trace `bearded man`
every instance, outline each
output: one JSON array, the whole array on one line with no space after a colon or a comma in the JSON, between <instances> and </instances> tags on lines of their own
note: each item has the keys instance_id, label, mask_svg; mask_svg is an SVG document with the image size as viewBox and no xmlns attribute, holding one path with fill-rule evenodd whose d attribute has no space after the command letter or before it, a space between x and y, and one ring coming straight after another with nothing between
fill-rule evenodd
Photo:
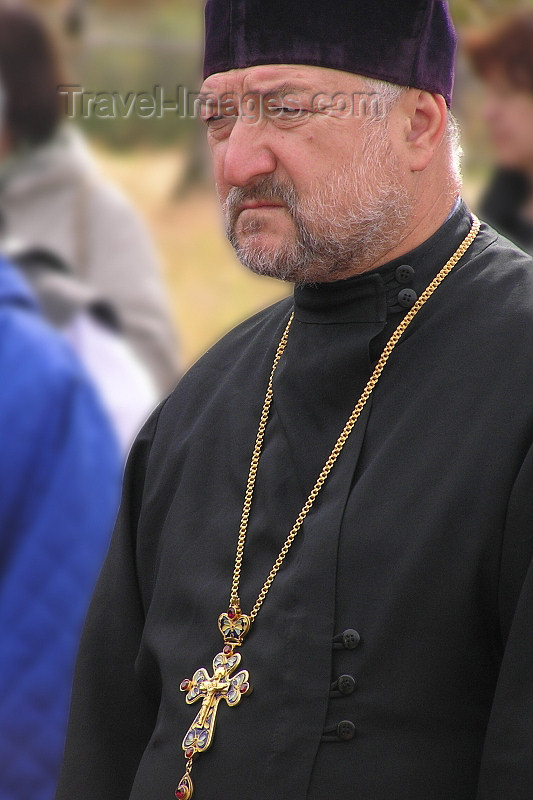
<instances>
[{"instance_id":1,"label":"bearded man","mask_svg":"<svg viewBox=\"0 0 533 800\"><path fill-rule=\"evenodd\" d=\"M248 268L294 282L294 295L242 324L203 357L149 421L132 451L114 540L92 604L80 653L64 767L57 799L152 800L233 797L243 800L318 800L325 797L376 800L527 800L533 783L533 572L529 569L533 552L533 262L469 213L460 197L456 134L450 113L455 37L446 4L440 0L310 3L303 16L297 2L208 1L203 113L229 239Z\"/></svg>"}]
</instances>

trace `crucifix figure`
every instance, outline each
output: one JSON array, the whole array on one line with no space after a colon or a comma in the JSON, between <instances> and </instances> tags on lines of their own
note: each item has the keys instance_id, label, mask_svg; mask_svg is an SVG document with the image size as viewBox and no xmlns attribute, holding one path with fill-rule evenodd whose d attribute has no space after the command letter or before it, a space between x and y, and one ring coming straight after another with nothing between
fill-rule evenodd
<instances>
[{"instance_id":1,"label":"crucifix figure","mask_svg":"<svg viewBox=\"0 0 533 800\"><path fill-rule=\"evenodd\" d=\"M188 764L188 768L176 791L177 800L189 800L193 793L192 781L190 777L190 766L194 757L208 749L212 741L219 702L224 699L229 706L236 706L243 696L251 693L248 671L242 670L230 677L241 661L241 654L233 651L233 645L226 645L223 651L215 656L213 663L213 675L209 676L208 671L202 667L195 672L191 680L185 679L180 686L180 690L186 692L186 703L191 704L202 698L202 705L198 713L183 740L182 745Z\"/></svg>"}]
</instances>

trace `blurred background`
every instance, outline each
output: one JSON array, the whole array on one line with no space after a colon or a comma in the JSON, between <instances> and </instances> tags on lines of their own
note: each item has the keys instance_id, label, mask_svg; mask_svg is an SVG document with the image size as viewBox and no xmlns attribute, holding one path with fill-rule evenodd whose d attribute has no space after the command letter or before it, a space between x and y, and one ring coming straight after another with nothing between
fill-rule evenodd
<instances>
[{"instance_id":1,"label":"blurred background","mask_svg":"<svg viewBox=\"0 0 533 800\"><path fill-rule=\"evenodd\" d=\"M238 264L222 234L217 207L206 169L202 169L202 132L193 121L170 112L159 118L143 118L133 113L128 119L76 114L76 119L89 138L103 172L122 187L144 217L157 248L179 336L183 367L191 364L221 335L247 315L283 296L287 289L274 281L253 276ZM42 0L32 5L41 11L61 41L69 81L89 91L118 92L125 96L132 91L152 93L154 86L160 86L167 101L174 99L179 85L198 90L201 84L203 0L154 0L149 3L138 0ZM474 77L464 57L460 53L454 110L462 125L465 150L465 197L475 207L489 174L490 155L485 126L480 115L480 82ZM469 27L481 28L506 12L533 5L515 0L451 0L450 6L460 33Z\"/></svg>"}]
</instances>

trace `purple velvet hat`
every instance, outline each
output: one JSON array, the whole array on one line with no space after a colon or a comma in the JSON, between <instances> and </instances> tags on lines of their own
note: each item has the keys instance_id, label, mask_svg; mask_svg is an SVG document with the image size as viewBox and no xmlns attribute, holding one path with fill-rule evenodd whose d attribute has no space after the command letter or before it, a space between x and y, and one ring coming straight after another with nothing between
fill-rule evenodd
<instances>
[{"instance_id":1,"label":"purple velvet hat","mask_svg":"<svg viewBox=\"0 0 533 800\"><path fill-rule=\"evenodd\" d=\"M203 77L237 68L269 64L302 64L333 68L441 94L450 106L453 86L456 37L446 1L437 0L338 0L328 3L323 0L309 0L304 4L290 0L206 0L206 41Z\"/></svg>"}]
</instances>

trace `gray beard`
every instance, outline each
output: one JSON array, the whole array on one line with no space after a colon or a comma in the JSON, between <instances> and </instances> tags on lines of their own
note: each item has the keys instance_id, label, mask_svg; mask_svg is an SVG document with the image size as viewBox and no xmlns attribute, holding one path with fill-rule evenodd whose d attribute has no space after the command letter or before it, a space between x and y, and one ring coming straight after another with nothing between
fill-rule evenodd
<instances>
[{"instance_id":1,"label":"gray beard","mask_svg":"<svg viewBox=\"0 0 533 800\"><path fill-rule=\"evenodd\" d=\"M231 189L223 205L227 236L242 264L256 273L300 284L331 281L366 271L401 240L414 205L399 176L394 155L381 130L368 129L365 150L367 154L364 164L353 163L333 174L327 187L320 187L309 193L309 200L300 200L292 184L284 184L271 177L262 178L252 187ZM245 239L242 243L236 233L239 205L248 200L274 200L283 202L294 223L295 236L275 250L263 248ZM253 218L242 227L242 233L250 234L262 232L262 221ZM383 163L391 170L387 177L381 172Z\"/></svg>"}]
</instances>

